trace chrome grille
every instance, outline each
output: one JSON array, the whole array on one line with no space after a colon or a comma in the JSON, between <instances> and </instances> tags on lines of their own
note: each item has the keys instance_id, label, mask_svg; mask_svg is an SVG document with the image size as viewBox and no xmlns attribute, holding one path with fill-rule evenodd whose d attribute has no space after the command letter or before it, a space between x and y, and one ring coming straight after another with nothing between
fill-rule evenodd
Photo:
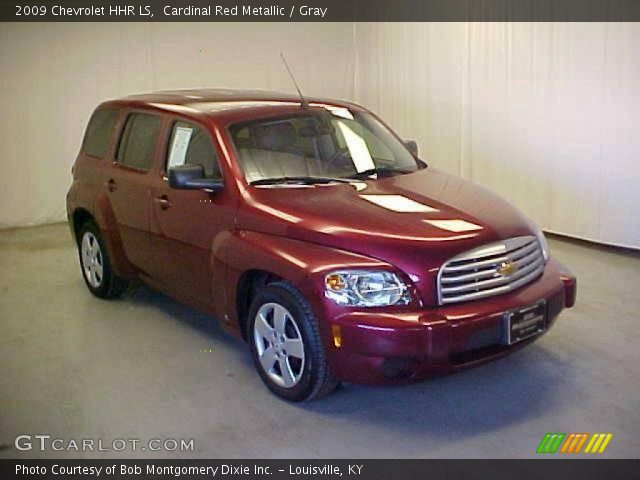
<instances>
[{"instance_id":1,"label":"chrome grille","mask_svg":"<svg viewBox=\"0 0 640 480\"><path fill-rule=\"evenodd\" d=\"M438 297L440 305L480 299L509 292L529 283L542 274L545 262L542 251L537 239L533 236L516 237L482 246L453 257L442 266L438 274ZM509 273L508 269L515 270Z\"/></svg>"}]
</instances>

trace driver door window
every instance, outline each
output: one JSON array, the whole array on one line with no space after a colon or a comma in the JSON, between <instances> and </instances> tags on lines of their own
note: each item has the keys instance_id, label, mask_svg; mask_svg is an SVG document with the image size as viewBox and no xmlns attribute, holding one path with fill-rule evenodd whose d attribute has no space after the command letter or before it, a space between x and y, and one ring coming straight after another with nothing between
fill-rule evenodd
<instances>
[{"instance_id":1,"label":"driver door window","mask_svg":"<svg viewBox=\"0 0 640 480\"><path fill-rule=\"evenodd\" d=\"M166 170L181 165L200 165L204 167L205 177L217 179L221 177L218 161L215 149L208 134L200 127L188 122L178 121L173 124L167 157Z\"/></svg>"}]
</instances>

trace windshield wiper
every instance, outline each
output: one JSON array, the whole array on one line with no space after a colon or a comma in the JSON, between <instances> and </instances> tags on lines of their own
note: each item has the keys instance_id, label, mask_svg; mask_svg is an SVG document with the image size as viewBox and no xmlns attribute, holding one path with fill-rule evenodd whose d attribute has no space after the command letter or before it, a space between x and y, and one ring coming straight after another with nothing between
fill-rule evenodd
<instances>
[{"instance_id":1,"label":"windshield wiper","mask_svg":"<svg viewBox=\"0 0 640 480\"><path fill-rule=\"evenodd\" d=\"M305 185L326 184L335 182L344 183L350 183L349 179L329 177L307 176L286 176L282 177L264 178L250 182L250 185L256 186L263 185L286 184L301 184Z\"/></svg>"},{"instance_id":2,"label":"windshield wiper","mask_svg":"<svg viewBox=\"0 0 640 480\"><path fill-rule=\"evenodd\" d=\"M361 179L366 178L373 175L384 176L390 176L396 174L404 174L411 173L415 170L399 169L388 167L377 167L369 169L359 172L358 172L346 178Z\"/></svg>"}]
</instances>

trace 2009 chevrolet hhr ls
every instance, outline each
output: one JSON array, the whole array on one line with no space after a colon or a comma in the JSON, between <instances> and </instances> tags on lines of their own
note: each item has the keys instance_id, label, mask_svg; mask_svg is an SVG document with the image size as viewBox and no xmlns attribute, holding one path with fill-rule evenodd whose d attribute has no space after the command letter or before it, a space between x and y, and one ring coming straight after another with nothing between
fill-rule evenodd
<instances>
[{"instance_id":1,"label":"2009 chevrolet hhr ls","mask_svg":"<svg viewBox=\"0 0 640 480\"><path fill-rule=\"evenodd\" d=\"M68 218L77 242L83 277L91 293L103 298L118 297L130 281L139 280L219 319L225 328L247 340L261 380L276 394L288 400L305 400L329 393L339 381L392 384L456 370L496 358L531 342L548 330L562 309L575 304L576 279L549 255L543 233L507 202L477 185L445 173L419 159L415 142L403 142L378 117L360 106L347 102L293 97L274 93L222 90L194 90L133 96L100 104L91 117L73 171L73 183L67 197Z\"/></svg>"}]
</instances>

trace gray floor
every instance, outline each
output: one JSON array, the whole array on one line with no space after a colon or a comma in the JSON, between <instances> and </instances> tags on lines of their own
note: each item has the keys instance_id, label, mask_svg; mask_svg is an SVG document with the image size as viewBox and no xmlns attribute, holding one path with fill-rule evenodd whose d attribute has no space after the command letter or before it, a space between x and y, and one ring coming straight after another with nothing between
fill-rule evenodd
<instances>
[{"instance_id":1,"label":"gray floor","mask_svg":"<svg viewBox=\"0 0 640 480\"><path fill-rule=\"evenodd\" d=\"M576 308L564 313L554 329L536 344L503 360L456 375L404 387L382 388L347 386L323 401L300 405L287 404L270 395L255 374L244 346L208 323L206 317L144 288L124 300L108 302L93 298L84 287L67 227L55 226L0 232L0 442L5 444L0 457L78 456L77 452L19 452L11 448L17 434L45 434L68 439L96 438L108 444L115 438L194 438L195 452L181 453L119 452L84 454L105 457L295 457L532 457L544 432L613 432L605 457L640 457L640 258L552 239L552 253L572 268L579 278L579 302Z\"/></svg>"}]
</instances>

